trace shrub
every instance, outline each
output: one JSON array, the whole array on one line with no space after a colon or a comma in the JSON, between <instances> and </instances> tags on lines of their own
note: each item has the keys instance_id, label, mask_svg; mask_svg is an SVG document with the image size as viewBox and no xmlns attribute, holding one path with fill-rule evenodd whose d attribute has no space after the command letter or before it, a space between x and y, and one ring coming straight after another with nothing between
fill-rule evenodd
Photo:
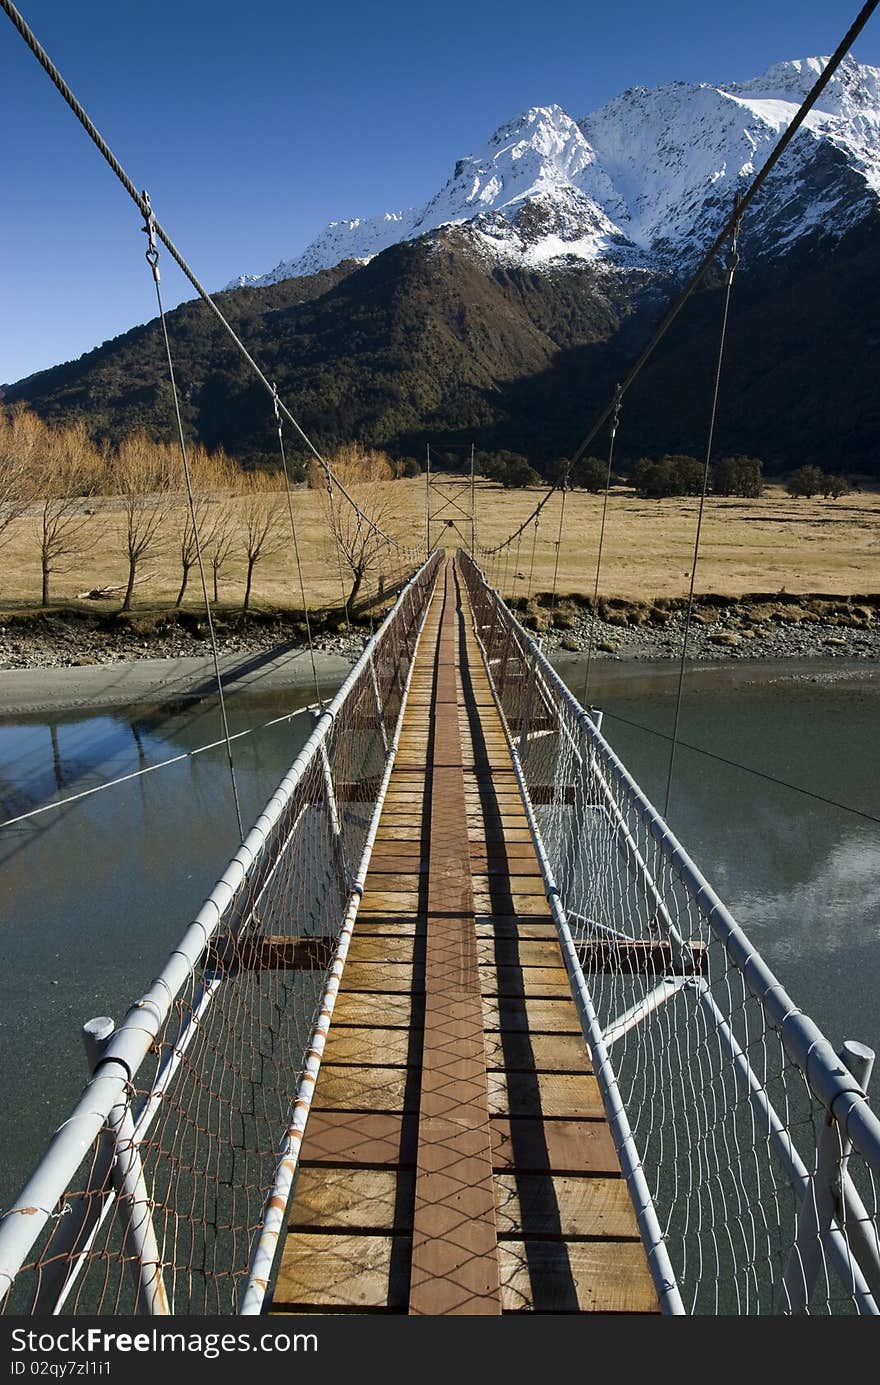
<instances>
[{"instance_id":1,"label":"shrub","mask_svg":"<svg viewBox=\"0 0 880 1385\"><path fill-rule=\"evenodd\" d=\"M508 488L521 488L540 483L541 477L525 458L518 458L507 463L506 474L501 483Z\"/></svg>"},{"instance_id":2,"label":"shrub","mask_svg":"<svg viewBox=\"0 0 880 1385\"><path fill-rule=\"evenodd\" d=\"M658 462L646 458L640 459L634 464L632 475L637 492L644 498L662 498L681 495L698 495L702 493L704 470L703 465L694 457L683 454L665 456Z\"/></svg>"},{"instance_id":3,"label":"shrub","mask_svg":"<svg viewBox=\"0 0 880 1385\"><path fill-rule=\"evenodd\" d=\"M593 493L601 492L605 490L608 469L606 464L596 457L592 456L581 459L572 470L572 481L574 486Z\"/></svg>"},{"instance_id":4,"label":"shrub","mask_svg":"<svg viewBox=\"0 0 880 1385\"><path fill-rule=\"evenodd\" d=\"M744 456L723 457L712 472L712 489L715 494L725 496L738 496L748 498L757 498L763 493L762 464L760 459Z\"/></svg>"},{"instance_id":5,"label":"shrub","mask_svg":"<svg viewBox=\"0 0 880 1385\"><path fill-rule=\"evenodd\" d=\"M826 474L823 479L823 492L824 498L829 498L836 499L848 493L851 489L850 484L846 478L838 475L830 475Z\"/></svg>"},{"instance_id":6,"label":"shrub","mask_svg":"<svg viewBox=\"0 0 880 1385\"><path fill-rule=\"evenodd\" d=\"M791 475L786 483L786 490L790 496L811 498L824 489L825 478L820 468L813 465L804 465Z\"/></svg>"}]
</instances>

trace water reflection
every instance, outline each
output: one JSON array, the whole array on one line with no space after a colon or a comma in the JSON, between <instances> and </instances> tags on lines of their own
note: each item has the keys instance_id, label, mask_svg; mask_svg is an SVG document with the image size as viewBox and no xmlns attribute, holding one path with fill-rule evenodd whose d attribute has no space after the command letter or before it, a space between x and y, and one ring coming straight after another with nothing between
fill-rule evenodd
<instances>
[{"instance_id":1,"label":"water reflection","mask_svg":"<svg viewBox=\"0 0 880 1385\"><path fill-rule=\"evenodd\" d=\"M221 746L0 830L3 909L0 915L0 1040L3 1054L0 1075L0 1207L14 1194L52 1130L61 1123L86 1076L79 1038L81 1024L95 1013L119 1016L150 981L238 846L239 837L231 799L225 746ZM207 702L173 711L157 708L110 714L32 718L0 726L0 816L2 820L218 740L217 707ZM236 774L244 821L251 824L304 743L314 722L308 711L234 742ZM229 703L230 729L233 734L307 705L315 697L313 693L241 694Z\"/></svg>"},{"instance_id":2,"label":"water reflection","mask_svg":"<svg viewBox=\"0 0 880 1385\"><path fill-rule=\"evenodd\" d=\"M85 1080L78 1035L82 1021L100 1012L118 1016L150 981L239 843L222 746L0 832L4 906L0 922L0 1043L0 1207L16 1189ZM793 995L837 1044L851 1036L880 1047L876 997L880 990L880 827L680 747L670 817L673 828ZM681 738L880 816L880 791L874 747L880 722L880 674L859 668L727 667L690 672L681 721ZM32 718L0 726L0 817L5 818L152 764L218 739L217 707L209 700L120 713ZM605 729L612 744L650 796L662 802L670 745L653 732L669 733L674 713L675 671L668 666L594 667L593 699L607 710ZM305 740L312 718L303 715L235 742L235 762L245 824L252 822ZM310 694L242 692L229 702L233 734L308 703ZM563 673L580 695L583 671L568 660Z\"/></svg>"},{"instance_id":3,"label":"water reflection","mask_svg":"<svg viewBox=\"0 0 880 1385\"><path fill-rule=\"evenodd\" d=\"M880 1048L880 947L880 825L747 772L679 746L669 816L672 829L774 969L796 1003L809 1012L836 1046L849 1036ZM880 818L880 794L875 747L880 719L880 670L800 664L763 667L710 666L688 671L680 725L682 740ZM677 673L666 666L639 665L629 671L618 666L593 669L593 701L606 711L603 732L653 801L663 803L669 758ZM581 668L569 660L559 668L576 692L582 689Z\"/></svg>"}]
</instances>

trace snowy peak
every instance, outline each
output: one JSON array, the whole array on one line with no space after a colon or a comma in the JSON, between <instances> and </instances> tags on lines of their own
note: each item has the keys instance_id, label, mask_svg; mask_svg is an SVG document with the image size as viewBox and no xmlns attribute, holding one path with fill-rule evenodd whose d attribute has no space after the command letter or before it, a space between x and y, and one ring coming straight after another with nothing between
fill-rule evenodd
<instances>
[{"instance_id":1,"label":"snowy peak","mask_svg":"<svg viewBox=\"0 0 880 1385\"><path fill-rule=\"evenodd\" d=\"M735 191L756 173L829 60L825 56L778 62L758 78L719 85L676 82L652 89L635 86L578 122L558 105L533 107L498 128L480 151L459 159L449 180L424 207L331 222L299 258L282 262L266 276L241 276L228 287L267 284L329 268L348 258L365 261L397 242L415 239L445 226L470 225L474 245L491 258L545 266L570 258L652 266L679 265L711 240L731 207ZM765 254L782 253L801 236L817 230L836 236L876 209L880 198L880 71L847 57L831 79L774 174L763 203L749 214L749 232Z\"/></svg>"},{"instance_id":2,"label":"snowy peak","mask_svg":"<svg viewBox=\"0 0 880 1385\"><path fill-rule=\"evenodd\" d=\"M583 206L572 215L572 194L578 194L577 179L594 161L594 155L576 122L558 106L532 108L496 131L482 151L458 161L453 177L429 203L415 221L409 235L420 235L444 226L500 213L509 221L514 223L525 204L558 197L562 219L554 228L555 233L566 226L579 233L582 221L593 229L614 230L598 205L582 195Z\"/></svg>"},{"instance_id":3,"label":"snowy peak","mask_svg":"<svg viewBox=\"0 0 880 1385\"><path fill-rule=\"evenodd\" d=\"M819 98L813 112L849 120L864 112L872 113L875 121L880 117L880 69L858 64L851 56L846 56ZM799 106L827 66L830 58L820 57L781 62L772 66L761 76L746 82L724 84L718 89L732 95L755 100L780 100Z\"/></svg>"}]
</instances>

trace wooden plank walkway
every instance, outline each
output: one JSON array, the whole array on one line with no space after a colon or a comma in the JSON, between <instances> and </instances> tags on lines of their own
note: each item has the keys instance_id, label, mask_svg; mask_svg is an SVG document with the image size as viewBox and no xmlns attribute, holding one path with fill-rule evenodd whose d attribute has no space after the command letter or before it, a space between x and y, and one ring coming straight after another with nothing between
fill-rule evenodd
<instances>
[{"instance_id":1,"label":"wooden plank walkway","mask_svg":"<svg viewBox=\"0 0 880 1385\"><path fill-rule=\"evenodd\" d=\"M362 1313L657 1312L656 1295L580 1029L502 727L472 625L466 592L448 560L435 590L416 661L400 742L309 1118L271 1312L280 1313Z\"/></svg>"}]
</instances>

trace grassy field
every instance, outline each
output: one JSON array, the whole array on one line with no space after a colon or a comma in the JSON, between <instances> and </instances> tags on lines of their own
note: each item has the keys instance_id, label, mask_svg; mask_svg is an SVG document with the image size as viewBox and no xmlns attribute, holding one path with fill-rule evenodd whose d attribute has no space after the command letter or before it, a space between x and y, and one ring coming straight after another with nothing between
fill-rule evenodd
<instances>
[{"instance_id":1,"label":"grassy field","mask_svg":"<svg viewBox=\"0 0 880 1385\"><path fill-rule=\"evenodd\" d=\"M880 495L861 491L835 501L791 499L780 486L770 486L760 500L708 498L695 589L735 597L751 592L824 593L846 595L880 592ZM610 494L599 588L601 595L636 600L685 595L688 587L698 504L697 499L641 500L621 487ZM121 595L101 602L76 600L82 590L122 585L126 575L122 514L109 502L102 502L86 520L81 549L52 580L53 603L105 610L119 606ZM293 496L309 604L318 608L340 604L340 577L322 492L299 490ZM573 491L567 495L557 585L558 593L592 595L603 497ZM27 517L17 521L2 552L0 603L5 610L31 608L39 604L40 580L35 521ZM477 484L477 538L485 548L499 543L530 513L542 493L536 489L508 491L488 482ZM176 552L179 517L165 522L162 551L147 555L136 590L135 610L173 606L181 576ZM425 478L370 483L370 495L390 510L389 527L408 543L418 542L425 521ZM252 607L301 607L288 536L279 550L256 567ZM534 554L531 592L551 590L561 501L555 494L541 514ZM535 527L529 526L517 551L481 561L508 594L526 595ZM434 496L433 538L454 548L462 539L444 523L452 515L467 537L470 523L451 505L444 509L444 494L468 508L467 488L450 489L441 479ZM238 544L221 572L219 592L221 605L231 607L242 602L245 560ZM192 572L185 604L192 609L202 604L197 574ZM385 565L387 582L393 580L395 563Z\"/></svg>"}]
</instances>

